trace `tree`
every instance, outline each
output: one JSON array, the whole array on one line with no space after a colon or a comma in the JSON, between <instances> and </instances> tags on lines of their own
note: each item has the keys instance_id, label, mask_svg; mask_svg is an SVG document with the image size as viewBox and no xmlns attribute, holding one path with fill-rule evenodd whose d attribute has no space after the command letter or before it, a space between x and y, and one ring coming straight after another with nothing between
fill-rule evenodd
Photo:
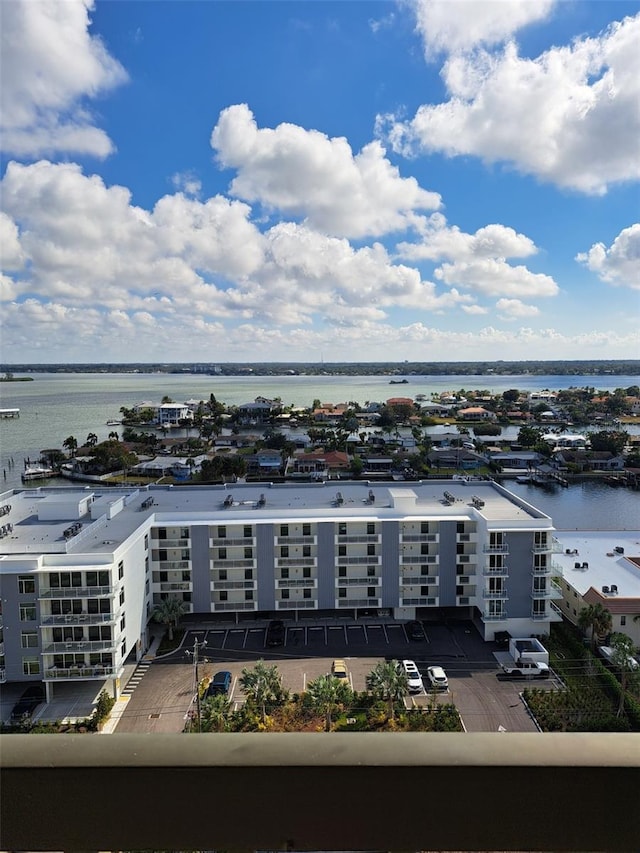
<instances>
[{"instance_id":1,"label":"tree","mask_svg":"<svg viewBox=\"0 0 640 853\"><path fill-rule=\"evenodd\" d=\"M177 628L180 620L186 611L186 604L180 599L173 597L164 600L154 608L152 615L154 621L167 625L168 629L168 638L172 642L174 628Z\"/></svg>"},{"instance_id":2,"label":"tree","mask_svg":"<svg viewBox=\"0 0 640 853\"><path fill-rule=\"evenodd\" d=\"M522 426L519 431L517 440L518 444L524 447L533 447L541 442L543 433L540 429L528 426Z\"/></svg>"},{"instance_id":3,"label":"tree","mask_svg":"<svg viewBox=\"0 0 640 853\"><path fill-rule=\"evenodd\" d=\"M600 603L595 604L590 604L582 608L578 616L578 625L585 633L591 628L591 643L592 649L595 649L596 637L607 634L611 630L612 622L611 612Z\"/></svg>"},{"instance_id":4,"label":"tree","mask_svg":"<svg viewBox=\"0 0 640 853\"><path fill-rule=\"evenodd\" d=\"M90 447L94 447L97 443L98 441L98 437L95 433L91 432L90 432L87 437L85 444Z\"/></svg>"},{"instance_id":5,"label":"tree","mask_svg":"<svg viewBox=\"0 0 640 853\"><path fill-rule=\"evenodd\" d=\"M263 723L265 722L267 705L272 705L285 701L288 695L282 684L282 678L276 665L268 666L260 659L252 669L243 669L239 680L242 688L249 699L259 706Z\"/></svg>"},{"instance_id":6,"label":"tree","mask_svg":"<svg viewBox=\"0 0 640 853\"><path fill-rule=\"evenodd\" d=\"M307 693L315 709L324 714L325 718L325 731L330 732L332 723L332 714L347 705L353 696L353 692L349 684L344 680L336 678L331 675L322 675L307 685Z\"/></svg>"},{"instance_id":7,"label":"tree","mask_svg":"<svg viewBox=\"0 0 640 853\"><path fill-rule=\"evenodd\" d=\"M72 457L75 456L75 452L78 446L78 442L74 436L70 435L70 436L66 438L63 442L63 447L67 449L70 453Z\"/></svg>"},{"instance_id":8,"label":"tree","mask_svg":"<svg viewBox=\"0 0 640 853\"><path fill-rule=\"evenodd\" d=\"M592 451L608 451L615 455L620 455L623 451L625 446L629 439L629 435L624 431L602 431L595 433L591 433L589 437L590 444Z\"/></svg>"},{"instance_id":9,"label":"tree","mask_svg":"<svg viewBox=\"0 0 640 853\"><path fill-rule=\"evenodd\" d=\"M619 704L616 716L620 717L624 710L624 705L629 677L635 675L638 667L634 657L635 651L635 645L630 637L620 632L617 632L611 635L610 644L613 650L612 663L619 669L621 685Z\"/></svg>"},{"instance_id":10,"label":"tree","mask_svg":"<svg viewBox=\"0 0 640 853\"><path fill-rule=\"evenodd\" d=\"M502 394L502 398L505 402L510 404L517 402L520 396L520 391L517 389L507 389Z\"/></svg>"},{"instance_id":11,"label":"tree","mask_svg":"<svg viewBox=\"0 0 640 853\"><path fill-rule=\"evenodd\" d=\"M394 703L404 699L408 689L407 675L398 667L398 661L382 661L366 676L366 687L375 697L387 702L389 717L394 719Z\"/></svg>"},{"instance_id":12,"label":"tree","mask_svg":"<svg viewBox=\"0 0 640 853\"><path fill-rule=\"evenodd\" d=\"M205 732L221 732L225 730L231 705L226 694L222 693L218 693L204 700L201 707L201 730Z\"/></svg>"}]
</instances>

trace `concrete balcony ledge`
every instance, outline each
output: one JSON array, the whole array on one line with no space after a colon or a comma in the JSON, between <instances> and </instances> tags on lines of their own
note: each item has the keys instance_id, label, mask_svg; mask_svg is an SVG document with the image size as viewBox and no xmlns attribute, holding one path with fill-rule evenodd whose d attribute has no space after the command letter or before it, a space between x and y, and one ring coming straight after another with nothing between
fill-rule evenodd
<instances>
[{"instance_id":1,"label":"concrete balcony ledge","mask_svg":"<svg viewBox=\"0 0 640 853\"><path fill-rule=\"evenodd\" d=\"M640 829L637 795L640 773L636 734L377 734L65 735L0 735L1 849L40 850L215 849L324 850L621 850L636 850ZM430 778L429 812L439 819L396 820L396 814L424 815L424 784ZM385 816L372 816L371 805L383 801ZM220 820L192 819L210 813L212 801ZM460 819L460 791L465 791L464 820ZM324 819L347 811L349 820ZM251 796L251 818L247 814L247 796Z\"/></svg>"}]
</instances>

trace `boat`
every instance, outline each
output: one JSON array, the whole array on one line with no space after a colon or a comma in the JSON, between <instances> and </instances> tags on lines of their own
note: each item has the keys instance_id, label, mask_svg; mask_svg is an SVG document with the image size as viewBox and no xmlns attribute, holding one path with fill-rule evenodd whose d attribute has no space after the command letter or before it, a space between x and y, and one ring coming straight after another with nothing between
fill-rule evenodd
<instances>
[{"instance_id":1,"label":"boat","mask_svg":"<svg viewBox=\"0 0 640 853\"><path fill-rule=\"evenodd\" d=\"M122 421L113 419L112 420L108 420L106 423L107 426L120 426L122 423Z\"/></svg>"},{"instance_id":2,"label":"boat","mask_svg":"<svg viewBox=\"0 0 640 853\"><path fill-rule=\"evenodd\" d=\"M529 475L520 475L515 477L516 481L517 482L523 484L531 484L532 482L532 477Z\"/></svg>"},{"instance_id":3,"label":"boat","mask_svg":"<svg viewBox=\"0 0 640 853\"><path fill-rule=\"evenodd\" d=\"M52 468L36 464L27 466L21 476L23 482L27 482L33 480L38 480L47 479L55 476L55 472Z\"/></svg>"}]
</instances>

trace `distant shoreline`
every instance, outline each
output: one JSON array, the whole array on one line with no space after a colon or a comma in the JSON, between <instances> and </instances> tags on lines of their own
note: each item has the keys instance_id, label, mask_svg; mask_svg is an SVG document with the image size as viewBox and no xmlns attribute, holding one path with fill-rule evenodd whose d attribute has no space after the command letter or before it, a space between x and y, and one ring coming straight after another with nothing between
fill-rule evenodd
<instances>
[{"instance_id":1,"label":"distant shoreline","mask_svg":"<svg viewBox=\"0 0 640 853\"><path fill-rule=\"evenodd\" d=\"M0 382L23 382L34 381L34 377L0 377Z\"/></svg>"},{"instance_id":2,"label":"distant shoreline","mask_svg":"<svg viewBox=\"0 0 640 853\"><path fill-rule=\"evenodd\" d=\"M608 360L565 361L560 360L449 362L366 362L302 363L298 362L230 363L211 362L183 363L136 363L30 364L0 365L0 371L6 374L21 373L60 373L64 374L99 373L190 375L233 376L297 376L346 375L408 377L459 375L480 376L522 375L527 376L545 375L552 376L640 376L640 359ZM32 377L14 377L0 381L28 381Z\"/></svg>"}]
</instances>

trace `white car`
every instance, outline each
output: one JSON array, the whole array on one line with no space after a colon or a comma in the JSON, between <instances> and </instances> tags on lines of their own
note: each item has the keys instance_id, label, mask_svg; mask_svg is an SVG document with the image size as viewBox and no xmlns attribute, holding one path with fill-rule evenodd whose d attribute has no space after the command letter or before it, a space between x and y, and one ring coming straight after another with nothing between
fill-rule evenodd
<instances>
[{"instance_id":1,"label":"white car","mask_svg":"<svg viewBox=\"0 0 640 853\"><path fill-rule=\"evenodd\" d=\"M427 674L432 687L435 689L444 690L448 690L448 678L443 668L439 666L432 666L427 669Z\"/></svg>"},{"instance_id":2,"label":"white car","mask_svg":"<svg viewBox=\"0 0 640 853\"><path fill-rule=\"evenodd\" d=\"M416 693L424 691L424 687L421 675L414 661L410 660L403 660L398 664L399 668L407 677L408 688L410 693Z\"/></svg>"}]
</instances>

